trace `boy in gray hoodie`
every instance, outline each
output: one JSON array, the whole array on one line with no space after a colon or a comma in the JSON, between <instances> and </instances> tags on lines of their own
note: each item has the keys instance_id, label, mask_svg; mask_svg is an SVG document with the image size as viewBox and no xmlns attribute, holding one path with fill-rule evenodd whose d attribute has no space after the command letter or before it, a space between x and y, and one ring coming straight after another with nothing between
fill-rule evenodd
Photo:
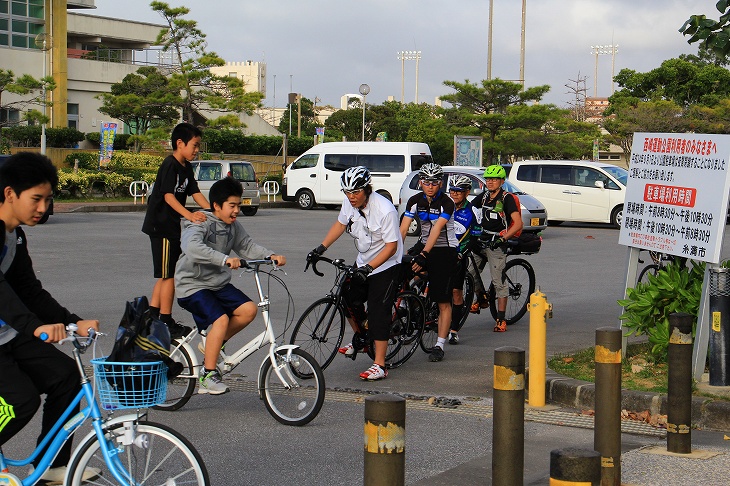
<instances>
[{"instance_id":1,"label":"boy in gray hoodie","mask_svg":"<svg viewBox=\"0 0 730 486\"><path fill-rule=\"evenodd\" d=\"M199 393L217 395L229 391L216 368L217 358L224 343L253 321L257 312L257 304L237 288L230 283L232 270L241 267L241 259L257 259L270 258L282 267L286 262L286 257L274 253L255 243L237 220L242 193L242 185L230 176L212 184L209 194L212 212L203 223L183 222L181 241L182 254L177 263L175 271L175 289L179 305L192 314L199 331L206 334L204 368L199 381ZM238 257L230 256L233 251Z\"/></svg>"}]
</instances>

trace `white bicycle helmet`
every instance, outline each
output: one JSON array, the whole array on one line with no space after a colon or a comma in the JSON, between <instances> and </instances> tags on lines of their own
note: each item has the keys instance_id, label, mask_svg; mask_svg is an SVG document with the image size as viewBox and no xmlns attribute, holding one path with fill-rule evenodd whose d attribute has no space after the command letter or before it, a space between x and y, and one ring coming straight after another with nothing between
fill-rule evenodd
<instances>
[{"instance_id":1,"label":"white bicycle helmet","mask_svg":"<svg viewBox=\"0 0 730 486\"><path fill-rule=\"evenodd\" d=\"M471 190L472 184L471 179L467 175L461 174L454 174L449 176L448 183L450 189L462 191L467 191Z\"/></svg>"},{"instance_id":2,"label":"white bicycle helmet","mask_svg":"<svg viewBox=\"0 0 730 486\"><path fill-rule=\"evenodd\" d=\"M352 167L344 171L341 177L341 186L343 191L351 191L364 188L366 186L371 184L372 180L370 172L366 167L360 166Z\"/></svg>"},{"instance_id":3,"label":"white bicycle helmet","mask_svg":"<svg viewBox=\"0 0 730 486\"><path fill-rule=\"evenodd\" d=\"M443 177L443 170L441 166L435 163L427 163L420 167L419 174L419 178L422 180L437 181L441 181Z\"/></svg>"}]
</instances>

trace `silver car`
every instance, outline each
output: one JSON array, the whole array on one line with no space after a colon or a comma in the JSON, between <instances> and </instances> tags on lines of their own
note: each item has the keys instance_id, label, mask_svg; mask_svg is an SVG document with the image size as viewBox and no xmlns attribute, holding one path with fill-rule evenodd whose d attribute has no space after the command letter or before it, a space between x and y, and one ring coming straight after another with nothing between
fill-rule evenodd
<instances>
[{"instance_id":1,"label":"silver car","mask_svg":"<svg viewBox=\"0 0 730 486\"><path fill-rule=\"evenodd\" d=\"M233 160L201 160L191 162L196 181L202 194L209 200L209 191L213 183L229 175L241 183L243 187L243 193L241 203L241 212L247 216L255 215L260 204L260 193L253 165L249 161ZM186 202L186 206L198 206L190 196Z\"/></svg>"},{"instance_id":2,"label":"silver car","mask_svg":"<svg viewBox=\"0 0 730 486\"><path fill-rule=\"evenodd\" d=\"M545 207L534 197L523 192L508 180L502 186L509 192L516 194L519 198L523 223L523 231L536 233L546 229L548 216ZM460 166L444 166L444 181L442 186L444 190L448 189L448 177L456 173L468 175L472 180L472 189L467 197L469 202L486 190L486 182L483 176L484 168ZM400 190L399 197L399 218L402 218L405 211L405 204L409 198L420 191L418 171L414 171L407 176ZM408 230L408 236L414 236L420 234L420 223L416 217Z\"/></svg>"}]
</instances>

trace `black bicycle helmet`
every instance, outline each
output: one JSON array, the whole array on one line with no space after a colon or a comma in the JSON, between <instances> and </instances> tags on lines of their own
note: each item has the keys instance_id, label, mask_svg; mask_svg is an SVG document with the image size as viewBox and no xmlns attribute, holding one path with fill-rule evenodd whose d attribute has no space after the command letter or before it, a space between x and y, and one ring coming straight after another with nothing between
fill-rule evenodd
<instances>
[{"instance_id":1,"label":"black bicycle helmet","mask_svg":"<svg viewBox=\"0 0 730 486\"><path fill-rule=\"evenodd\" d=\"M366 186L371 184L372 180L370 172L366 167L360 166L352 167L344 171L341 177L341 186L343 191L352 191L363 188Z\"/></svg>"}]
</instances>

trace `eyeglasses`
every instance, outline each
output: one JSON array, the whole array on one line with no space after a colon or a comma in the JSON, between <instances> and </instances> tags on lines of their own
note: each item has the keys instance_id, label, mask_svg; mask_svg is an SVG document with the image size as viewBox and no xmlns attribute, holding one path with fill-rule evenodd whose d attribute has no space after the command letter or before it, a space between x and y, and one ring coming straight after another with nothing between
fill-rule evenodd
<instances>
[{"instance_id":1,"label":"eyeglasses","mask_svg":"<svg viewBox=\"0 0 730 486\"><path fill-rule=\"evenodd\" d=\"M341 190L347 195L358 195L364 191L363 187L358 189L350 190Z\"/></svg>"},{"instance_id":2,"label":"eyeglasses","mask_svg":"<svg viewBox=\"0 0 730 486\"><path fill-rule=\"evenodd\" d=\"M451 188L450 187L449 192L454 193L463 193L468 191L468 189L455 188Z\"/></svg>"},{"instance_id":3,"label":"eyeglasses","mask_svg":"<svg viewBox=\"0 0 730 486\"><path fill-rule=\"evenodd\" d=\"M442 182L438 181L430 181L422 180L420 181L422 185L428 187L437 186Z\"/></svg>"},{"instance_id":4,"label":"eyeglasses","mask_svg":"<svg viewBox=\"0 0 730 486\"><path fill-rule=\"evenodd\" d=\"M488 182L499 182L503 180L500 178L486 178L484 179Z\"/></svg>"}]
</instances>

